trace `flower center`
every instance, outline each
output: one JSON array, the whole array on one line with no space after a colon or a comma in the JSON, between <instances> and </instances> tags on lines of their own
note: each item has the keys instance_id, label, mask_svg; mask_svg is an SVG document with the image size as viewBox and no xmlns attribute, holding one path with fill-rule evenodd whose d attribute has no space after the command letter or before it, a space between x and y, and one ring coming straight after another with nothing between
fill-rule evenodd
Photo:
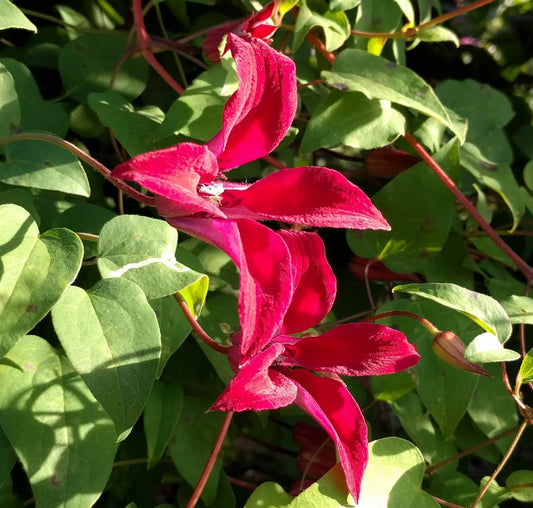
<instances>
[{"instance_id":1,"label":"flower center","mask_svg":"<svg viewBox=\"0 0 533 508\"><path fill-rule=\"evenodd\" d=\"M220 205L222 199L222 195L224 191L224 187L222 183L218 182L213 182L208 184L199 184L197 189L199 194L207 199L214 204Z\"/></svg>"}]
</instances>

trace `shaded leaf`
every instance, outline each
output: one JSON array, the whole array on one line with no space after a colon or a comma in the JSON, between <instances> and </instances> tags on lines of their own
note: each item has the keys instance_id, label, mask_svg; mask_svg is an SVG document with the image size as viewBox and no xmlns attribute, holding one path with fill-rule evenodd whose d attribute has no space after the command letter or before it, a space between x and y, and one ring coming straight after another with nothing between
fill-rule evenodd
<instances>
[{"instance_id":1,"label":"shaded leaf","mask_svg":"<svg viewBox=\"0 0 533 508\"><path fill-rule=\"evenodd\" d=\"M24 140L9 144L5 147L6 162L0 164L0 181L8 184L57 191L86 197L90 196L90 189L86 174L77 157L63 148L46 142L33 140Z\"/></svg>"},{"instance_id":2,"label":"shaded leaf","mask_svg":"<svg viewBox=\"0 0 533 508\"><path fill-rule=\"evenodd\" d=\"M423 30L418 31L416 35L416 39L421 41L428 42L439 42L446 41L453 42L456 47L459 47L460 44L459 39L456 34L452 31L442 26L436 25L427 28Z\"/></svg>"},{"instance_id":3,"label":"shaded leaf","mask_svg":"<svg viewBox=\"0 0 533 508\"><path fill-rule=\"evenodd\" d=\"M3 388L0 393L0 423L18 455L28 475L37 504L43 507L68 507L91 506L103 491L112 468L116 447L116 435L113 423L78 375L73 370L68 360L60 355L44 340L35 336L24 336L0 362L0 377Z\"/></svg>"},{"instance_id":4,"label":"shaded leaf","mask_svg":"<svg viewBox=\"0 0 533 508\"><path fill-rule=\"evenodd\" d=\"M163 380L155 382L143 412L143 416L144 432L146 437L148 457L148 468L152 468L159 460L163 454L174 432L183 407L183 391L179 383L171 380Z\"/></svg>"},{"instance_id":5,"label":"shaded leaf","mask_svg":"<svg viewBox=\"0 0 533 508\"><path fill-rule=\"evenodd\" d=\"M522 323L527 324L533 324L533 299L529 297L525 296L512 295L500 302L502 306L508 315L509 319L512 324L518 324Z\"/></svg>"},{"instance_id":6,"label":"shaded leaf","mask_svg":"<svg viewBox=\"0 0 533 508\"><path fill-rule=\"evenodd\" d=\"M0 64L0 112L2 120L0 123L0 137L8 137L20 124L21 116L20 105L13 77L4 65ZM4 2L8 0L0 0Z\"/></svg>"},{"instance_id":7,"label":"shaded leaf","mask_svg":"<svg viewBox=\"0 0 533 508\"><path fill-rule=\"evenodd\" d=\"M89 93L88 98L89 105L97 114L102 124L112 129L113 133L131 157L155 149L154 134L161 124L163 115L162 111L155 107L145 110L136 110L125 98L115 91L100 93Z\"/></svg>"},{"instance_id":8,"label":"shaded leaf","mask_svg":"<svg viewBox=\"0 0 533 508\"><path fill-rule=\"evenodd\" d=\"M391 225L391 231L349 231L347 235L348 242L354 253L366 258L377 258L384 262L391 270L401 273L407 273L420 270L431 256L438 254L445 242L455 216L455 201L453 197L440 181L424 163L420 163L398 175L373 197L373 202L380 210ZM458 145L452 140L435 155L435 159L450 170L451 177L455 178L458 173Z\"/></svg>"},{"instance_id":9,"label":"shaded leaf","mask_svg":"<svg viewBox=\"0 0 533 508\"><path fill-rule=\"evenodd\" d=\"M91 391L114 421L120 439L125 438L140 415L149 395L156 376L161 347L160 336L156 318L142 291L136 284L121 278L103 279L87 291L71 285L51 311L55 329L63 347L72 363Z\"/></svg>"},{"instance_id":10,"label":"shaded leaf","mask_svg":"<svg viewBox=\"0 0 533 508\"><path fill-rule=\"evenodd\" d=\"M506 480L506 486L511 492L512 497L517 500L524 503L533 502L533 471L529 470L518 470L511 473Z\"/></svg>"},{"instance_id":11,"label":"shaded leaf","mask_svg":"<svg viewBox=\"0 0 533 508\"><path fill-rule=\"evenodd\" d=\"M409 392L415 387L415 383L409 373L405 371L387 375L373 376L371 380L372 391L375 399L390 402L402 397Z\"/></svg>"},{"instance_id":12,"label":"shaded leaf","mask_svg":"<svg viewBox=\"0 0 533 508\"><path fill-rule=\"evenodd\" d=\"M83 35L68 43L62 48L59 58L59 68L62 79L68 93L80 102L86 103L88 94L92 92L104 92L109 89L114 70L121 59L126 49L127 33L117 32L108 32L104 33L95 33ZM148 77L148 63L142 58L130 58L123 63L114 80L113 89L121 94L129 100L138 96L144 90Z\"/></svg>"},{"instance_id":13,"label":"shaded leaf","mask_svg":"<svg viewBox=\"0 0 533 508\"><path fill-rule=\"evenodd\" d=\"M66 229L52 229L40 236L37 227L30 214L23 208L9 204L0 206L0 284L0 357L4 355L15 343L19 338L31 330L49 311L76 276L81 266L83 248L77 235Z\"/></svg>"}]
</instances>

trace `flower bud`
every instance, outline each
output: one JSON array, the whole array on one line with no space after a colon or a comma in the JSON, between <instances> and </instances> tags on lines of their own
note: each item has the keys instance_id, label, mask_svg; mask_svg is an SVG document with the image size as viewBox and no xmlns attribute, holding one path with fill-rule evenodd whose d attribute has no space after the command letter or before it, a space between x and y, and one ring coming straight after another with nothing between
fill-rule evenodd
<instances>
[{"instance_id":1,"label":"flower bud","mask_svg":"<svg viewBox=\"0 0 533 508\"><path fill-rule=\"evenodd\" d=\"M406 152L390 147L375 149L369 153L365 160L365 165L369 173L376 177L387 178L392 178L421 161L418 158Z\"/></svg>"},{"instance_id":2,"label":"flower bud","mask_svg":"<svg viewBox=\"0 0 533 508\"><path fill-rule=\"evenodd\" d=\"M436 334L434 337L432 345L433 350L440 359L453 366L465 371L484 376L493 377L490 373L484 369L479 365L475 363L469 362L464 358L465 346L461 339L454 333L450 331L444 331Z\"/></svg>"}]
</instances>

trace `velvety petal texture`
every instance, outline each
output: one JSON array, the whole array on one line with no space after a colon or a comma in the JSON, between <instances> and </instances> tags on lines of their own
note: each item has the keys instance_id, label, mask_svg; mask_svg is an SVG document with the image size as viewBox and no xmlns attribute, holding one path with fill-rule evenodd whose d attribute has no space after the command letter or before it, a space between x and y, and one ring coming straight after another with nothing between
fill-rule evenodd
<instances>
[{"instance_id":1,"label":"velvety petal texture","mask_svg":"<svg viewBox=\"0 0 533 508\"><path fill-rule=\"evenodd\" d=\"M293 292L290 268L290 256L286 244L277 233L257 222L244 219L232 221L208 218L180 218L168 218L169 224L189 234L218 247L229 255L240 270L239 311L242 330L240 342L242 364L262 349L280 329Z\"/></svg>"},{"instance_id":2,"label":"velvety petal texture","mask_svg":"<svg viewBox=\"0 0 533 508\"><path fill-rule=\"evenodd\" d=\"M348 489L356 501L359 497L362 478L368 459L368 446L367 429L364 418L359 407L345 386L340 382L333 379L316 376L305 370L301 369L283 372L298 385L296 404L306 411L322 426L335 442L342 467L345 474Z\"/></svg>"},{"instance_id":3,"label":"velvety petal texture","mask_svg":"<svg viewBox=\"0 0 533 508\"><path fill-rule=\"evenodd\" d=\"M376 323L353 323L338 326L321 335L305 337L293 344L286 345L286 351L289 358L283 363L298 366L313 370L333 372L340 375L353 376L381 375L398 372L414 365L419 361L420 357L417 353L415 347L408 342L404 334L391 328Z\"/></svg>"},{"instance_id":4,"label":"velvety petal texture","mask_svg":"<svg viewBox=\"0 0 533 508\"><path fill-rule=\"evenodd\" d=\"M390 230L390 226L379 211L364 192L338 172L324 167L300 167L276 171L241 190L236 189L223 196L222 204L228 217L245 217L258 220L277 220L319 227L337 227L359 229Z\"/></svg>"},{"instance_id":5,"label":"velvety petal texture","mask_svg":"<svg viewBox=\"0 0 533 508\"><path fill-rule=\"evenodd\" d=\"M299 232L283 230L278 232L287 245L291 259L290 265L294 289L291 302L284 318L282 332L287 334L300 332L304 331L320 322L332 307L336 294L336 280L332 270L326 258L324 245L320 237L314 233Z\"/></svg>"},{"instance_id":6,"label":"velvety petal texture","mask_svg":"<svg viewBox=\"0 0 533 508\"><path fill-rule=\"evenodd\" d=\"M221 131L208 142L207 146L217 156L219 167L222 171L230 169L267 155L277 146L288 130L294 118L297 102L295 66L291 59L271 48L259 38L244 39L233 34L228 34L228 44L236 64L239 86L237 90L229 99L225 106Z\"/></svg>"},{"instance_id":7,"label":"velvety petal texture","mask_svg":"<svg viewBox=\"0 0 533 508\"><path fill-rule=\"evenodd\" d=\"M217 399L209 410L239 411L275 409L291 404L295 400L297 392L296 385L279 372L270 368L273 363L283 352L283 346L279 344L273 344L244 364L226 388Z\"/></svg>"}]
</instances>

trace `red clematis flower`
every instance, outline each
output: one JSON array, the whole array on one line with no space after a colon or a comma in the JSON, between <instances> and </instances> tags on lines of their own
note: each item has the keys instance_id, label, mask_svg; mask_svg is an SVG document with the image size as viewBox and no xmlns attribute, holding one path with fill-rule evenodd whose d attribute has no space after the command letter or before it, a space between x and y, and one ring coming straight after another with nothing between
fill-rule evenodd
<instances>
[{"instance_id":1,"label":"red clematis flower","mask_svg":"<svg viewBox=\"0 0 533 508\"><path fill-rule=\"evenodd\" d=\"M362 376L394 373L414 365L420 359L415 349L400 332L379 324L371 323L358 323L341 325L320 335L297 337L288 334L301 333L320 321L330 309L335 296L336 286L335 278L326 260L323 244L315 233L280 231L280 235L290 251L293 292L283 320L275 323L277 330L269 336L261 338L262 349L253 357L243 358L238 336L231 349L229 357L236 374L210 410L238 411L276 409L295 402L320 423L335 442L350 492L357 501L363 474L368 459L366 423L358 405L337 375ZM245 323L248 315L242 315L241 323ZM319 371L326 375L315 375L312 371Z\"/></svg>"},{"instance_id":2,"label":"red clematis flower","mask_svg":"<svg viewBox=\"0 0 533 508\"><path fill-rule=\"evenodd\" d=\"M255 323L250 317L243 326L243 356L253 356L258 348L254 336L269 334L268 330L258 329L269 323L260 317L267 312L280 318L285 311L291 288L290 278L282 277L290 262L284 242L277 242L270 229L252 221L259 220L277 220L308 225L362 229L389 229L389 225L364 193L339 173L324 167L303 167L280 170L252 184L228 182L223 175L225 171L266 155L276 147L289 129L295 114L297 102L295 67L292 61L260 40L228 34L228 45L236 64L239 86L225 105L221 130L205 146L187 142L139 155L116 167L112 173L113 177L134 181L154 193L159 213L173 226L219 247L230 255L241 270L241 290L239 294L239 308L255 317ZM265 259L276 259L280 264L258 263L246 254L254 245L264 245ZM255 302L256 310L244 305L244 300Z\"/></svg>"},{"instance_id":3,"label":"red clematis flower","mask_svg":"<svg viewBox=\"0 0 533 508\"><path fill-rule=\"evenodd\" d=\"M243 19L229 21L215 27L209 31L204 40L203 45L203 49L208 59L215 63L220 63L219 47L224 36L230 33L245 37L252 37L268 41L275 31L280 20L278 20L277 11L280 0L276 0L271 2L260 11L256 13L252 13Z\"/></svg>"}]
</instances>

